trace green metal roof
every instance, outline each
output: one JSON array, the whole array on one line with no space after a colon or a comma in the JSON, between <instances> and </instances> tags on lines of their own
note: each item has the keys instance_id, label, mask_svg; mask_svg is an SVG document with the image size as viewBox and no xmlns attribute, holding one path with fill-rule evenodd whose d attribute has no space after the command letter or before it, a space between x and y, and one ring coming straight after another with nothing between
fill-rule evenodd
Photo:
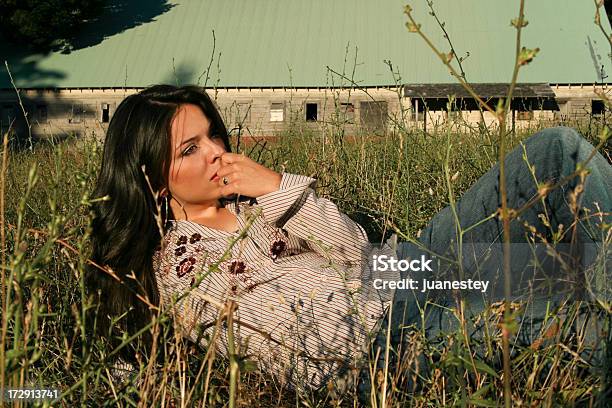
<instances>
[{"instance_id":1,"label":"green metal roof","mask_svg":"<svg viewBox=\"0 0 612 408\"><path fill-rule=\"evenodd\" d=\"M328 72L327 66L350 77L356 60L354 80L364 86L394 85L393 75L383 60L389 60L400 73L402 83L446 83L455 81L418 35L407 32L403 7L407 2L411 5L425 32L444 50L450 50L439 27L428 13L427 0L307 0L189 0L159 1L132 1L124 11L111 7L101 19L87 28L80 38L81 45L67 55L57 52L41 55L28 54L0 40L0 59L7 60L17 86L22 88L143 87L157 83L196 83L209 64L213 45L214 29L216 53L207 85L225 87L319 87L340 85L339 79ZM601 83L601 65L605 66L603 82L609 82L612 69L609 44L594 22L595 9L593 0L526 0L526 15L529 25L524 29L523 44L529 48L538 47L542 50L535 60L521 71L519 82L578 83ZM435 0L434 5L459 55L470 54L463 64L469 81L491 83L509 82L514 61L515 31L509 21L518 15L518 0ZM0 75L0 88L12 87L3 66ZM610 32L610 23L601 13L605 28ZM114 0L111 5L126 3Z\"/></svg>"}]
</instances>

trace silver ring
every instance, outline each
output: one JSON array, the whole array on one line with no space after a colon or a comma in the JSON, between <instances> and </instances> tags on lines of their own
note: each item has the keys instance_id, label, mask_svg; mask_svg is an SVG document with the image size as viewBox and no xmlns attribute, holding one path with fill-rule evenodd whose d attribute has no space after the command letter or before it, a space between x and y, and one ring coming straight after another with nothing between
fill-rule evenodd
<instances>
[{"instance_id":1,"label":"silver ring","mask_svg":"<svg viewBox=\"0 0 612 408\"><path fill-rule=\"evenodd\" d=\"M227 177L223 177L222 180L223 184L225 185L229 184L229 181Z\"/></svg>"}]
</instances>

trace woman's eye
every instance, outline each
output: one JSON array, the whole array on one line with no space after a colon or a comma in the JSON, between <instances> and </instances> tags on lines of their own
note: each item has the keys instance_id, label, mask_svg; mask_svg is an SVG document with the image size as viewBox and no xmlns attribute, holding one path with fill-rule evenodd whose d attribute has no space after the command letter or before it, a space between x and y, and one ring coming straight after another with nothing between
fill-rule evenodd
<instances>
[{"instance_id":1,"label":"woman's eye","mask_svg":"<svg viewBox=\"0 0 612 408\"><path fill-rule=\"evenodd\" d=\"M185 156L189 155L194 152L197 147L196 145L190 145L189 147L185 149L182 153L183 156Z\"/></svg>"}]
</instances>

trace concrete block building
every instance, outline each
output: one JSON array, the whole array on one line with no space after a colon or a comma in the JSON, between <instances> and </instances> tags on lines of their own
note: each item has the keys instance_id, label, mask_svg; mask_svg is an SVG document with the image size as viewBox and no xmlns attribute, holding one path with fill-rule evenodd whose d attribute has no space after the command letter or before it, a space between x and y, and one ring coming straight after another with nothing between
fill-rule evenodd
<instances>
[{"instance_id":1,"label":"concrete block building","mask_svg":"<svg viewBox=\"0 0 612 408\"><path fill-rule=\"evenodd\" d=\"M278 136L295 120L313 128L323 123L341 123L349 133L379 132L397 125L427 129L459 119L467 123L495 121L491 114L481 115L474 100L462 89L422 38L406 29L405 0L263 1L235 0L153 0L149 2L110 2L100 19L87 23L73 49L36 54L0 39L0 57L9 66L0 73L0 128L5 132L9 125L20 132L27 131L24 110L33 134L42 137L86 132L102 136L117 106L125 96L156 83L204 85L221 110L229 130L258 137ZM592 0L540 0L527 3L526 16L529 23L523 30L522 45L541 49L534 61L521 70L509 122L518 126L538 120L565 120L607 113L601 97L609 92L612 61L610 42L593 22L596 10ZM423 31L441 51L449 52L452 46L462 63L452 62L482 98L492 103L505 96L514 66L515 30L509 22L518 15L518 1L498 0L436 0L433 4L440 25L431 14L427 0L415 0L410 3ZM604 29L610 32L610 25L602 10Z\"/></svg>"}]
</instances>

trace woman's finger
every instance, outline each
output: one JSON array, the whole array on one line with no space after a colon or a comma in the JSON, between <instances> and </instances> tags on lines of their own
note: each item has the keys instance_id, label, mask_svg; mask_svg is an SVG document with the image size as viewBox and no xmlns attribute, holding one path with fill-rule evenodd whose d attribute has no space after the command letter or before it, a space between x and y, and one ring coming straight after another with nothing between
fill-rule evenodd
<instances>
[{"instance_id":1,"label":"woman's finger","mask_svg":"<svg viewBox=\"0 0 612 408\"><path fill-rule=\"evenodd\" d=\"M223 187L224 186L229 185L230 181L229 176L227 175L223 176L220 176L219 184Z\"/></svg>"},{"instance_id":2,"label":"woman's finger","mask_svg":"<svg viewBox=\"0 0 612 408\"><path fill-rule=\"evenodd\" d=\"M239 188L239 183L232 183L225 185L224 186L221 180L222 186L220 190L220 194L225 197L240 193L239 192L238 190Z\"/></svg>"},{"instance_id":3,"label":"woman's finger","mask_svg":"<svg viewBox=\"0 0 612 408\"><path fill-rule=\"evenodd\" d=\"M222 166L218 169L217 174L220 178L227 175L235 172L238 170L235 165L231 164L227 164Z\"/></svg>"},{"instance_id":4,"label":"woman's finger","mask_svg":"<svg viewBox=\"0 0 612 408\"><path fill-rule=\"evenodd\" d=\"M219 182L218 180L219 185L223 187L224 186L231 185L229 184L234 183L240 179L240 177L237 173L233 172L223 175L219 175Z\"/></svg>"},{"instance_id":5,"label":"woman's finger","mask_svg":"<svg viewBox=\"0 0 612 408\"><path fill-rule=\"evenodd\" d=\"M243 154L227 153L223 153L221 156L221 161L225 164L229 164L238 162L242 161L247 157Z\"/></svg>"}]
</instances>

